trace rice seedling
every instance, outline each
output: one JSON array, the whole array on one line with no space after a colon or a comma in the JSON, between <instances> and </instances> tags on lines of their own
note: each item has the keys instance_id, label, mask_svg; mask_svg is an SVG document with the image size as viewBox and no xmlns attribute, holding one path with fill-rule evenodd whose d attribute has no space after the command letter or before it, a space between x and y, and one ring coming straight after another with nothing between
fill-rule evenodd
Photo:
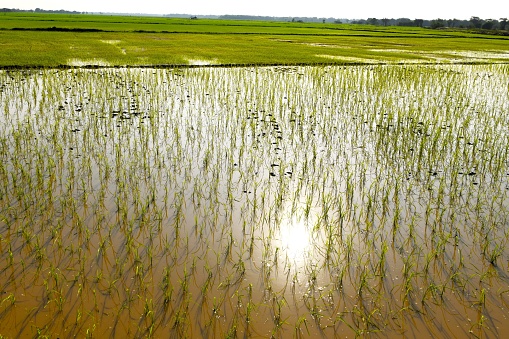
<instances>
[{"instance_id":1,"label":"rice seedling","mask_svg":"<svg viewBox=\"0 0 509 339\"><path fill-rule=\"evenodd\" d=\"M306 336L409 335L419 330L446 335L501 335L509 331L503 320L506 307L508 233L505 227L509 215L507 118L502 113L509 109L508 91L499 84L509 82L507 64L467 65L386 65L161 69L151 68L111 68L55 70L0 71L0 276L2 336L38 335L93 337L101 334L164 337ZM457 328L449 327L445 309L454 309Z\"/></svg>"}]
</instances>

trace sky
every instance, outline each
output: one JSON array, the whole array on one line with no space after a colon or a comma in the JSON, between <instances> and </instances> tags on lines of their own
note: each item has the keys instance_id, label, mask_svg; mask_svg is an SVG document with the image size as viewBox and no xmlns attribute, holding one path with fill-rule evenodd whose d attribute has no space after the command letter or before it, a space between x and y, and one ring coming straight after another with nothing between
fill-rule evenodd
<instances>
[{"instance_id":1,"label":"sky","mask_svg":"<svg viewBox=\"0 0 509 339\"><path fill-rule=\"evenodd\" d=\"M231 14L292 17L345 18L349 19L384 18L437 19L435 18L450 19L468 19L473 16L477 16L483 19L498 19L502 17L509 17L509 0L417 0L272 0L168 0L164 1L150 0L128 0L118 1L96 0L77 1L59 0L2 0L0 7L26 9L42 8L48 10L66 10L84 12L108 12L123 13L216 15Z\"/></svg>"}]
</instances>

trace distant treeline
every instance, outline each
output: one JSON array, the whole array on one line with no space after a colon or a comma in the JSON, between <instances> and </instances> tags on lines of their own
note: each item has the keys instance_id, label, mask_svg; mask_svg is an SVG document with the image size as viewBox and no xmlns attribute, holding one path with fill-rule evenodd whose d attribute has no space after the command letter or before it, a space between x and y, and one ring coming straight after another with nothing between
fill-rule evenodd
<instances>
[{"instance_id":1,"label":"distant treeline","mask_svg":"<svg viewBox=\"0 0 509 339\"><path fill-rule=\"evenodd\" d=\"M327 18L311 17L283 17L263 16L241 15L221 15L219 16L209 15L169 14L161 16L165 17L199 19L204 18L211 19L234 20L274 21L285 22L334 23L339 24L343 23L356 24L363 24L379 26L402 26L427 27L435 29L446 28L459 28L489 30L509 30L509 23L507 18L493 19L482 19L473 15L469 20L451 19L435 19L431 20L419 19L400 18L396 19L392 18L373 18L353 20L343 18L339 19L331 17ZM61 10L46 10L38 8L34 10L25 10L6 8L0 8L0 12L31 12L50 13L73 14L87 14L83 12ZM87 13L90 14L103 14L101 13ZM107 13L110 14L123 14L121 13Z\"/></svg>"},{"instance_id":2,"label":"distant treeline","mask_svg":"<svg viewBox=\"0 0 509 339\"><path fill-rule=\"evenodd\" d=\"M84 12L72 11L62 10L64 9L58 10L46 10L38 8L34 10L26 10L7 8L0 8L0 12L28 12L32 13L35 12L39 13L66 14L87 14Z\"/></svg>"},{"instance_id":3,"label":"distant treeline","mask_svg":"<svg viewBox=\"0 0 509 339\"><path fill-rule=\"evenodd\" d=\"M372 18L349 21L353 24L362 24L386 26L404 26L427 27L436 29L445 28L470 28L492 30L505 30L509 29L509 26L507 18L500 18L499 20L493 19L482 19L473 15L469 20L451 19L437 19L429 20L417 19L413 20L406 18L391 19L385 18L380 19Z\"/></svg>"},{"instance_id":4,"label":"distant treeline","mask_svg":"<svg viewBox=\"0 0 509 339\"><path fill-rule=\"evenodd\" d=\"M251 20L268 21L291 22L302 22L325 23L347 23L351 20L345 19L339 19L331 17L327 18L311 17L283 17L261 16L239 15L222 15L217 18L225 20Z\"/></svg>"}]
</instances>

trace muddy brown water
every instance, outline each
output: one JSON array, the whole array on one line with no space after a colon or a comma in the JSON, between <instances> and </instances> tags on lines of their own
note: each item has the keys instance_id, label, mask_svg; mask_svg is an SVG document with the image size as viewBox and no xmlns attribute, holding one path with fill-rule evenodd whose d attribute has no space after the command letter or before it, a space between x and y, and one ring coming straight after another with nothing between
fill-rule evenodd
<instances>
[{"instance_id":1,"label":"muddy brown water","mask_svg":"<svg viewBox=\"0 0 509 339\"><path fill-rule=\"evenodd\" d=\"M7 337L270 337L469 337L503 337L509 335L507 303L509 296L507 235L508 201L507 139L503 133L509 124L501 113L509 108L509 97L498 84L508 81L507 65L296 67L157 69L86 69L0 72L0 295L0 335Z\"/></svg>"}]
</instances>

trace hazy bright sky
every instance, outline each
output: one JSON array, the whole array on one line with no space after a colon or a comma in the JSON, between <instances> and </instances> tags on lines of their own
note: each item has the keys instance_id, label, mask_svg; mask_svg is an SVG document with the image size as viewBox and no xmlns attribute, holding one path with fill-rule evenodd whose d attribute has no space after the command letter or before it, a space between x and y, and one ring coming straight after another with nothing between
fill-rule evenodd
<instances>
[{"instance_id":1,"label":"hazy bright sky","mask_svg":"<svg viewBox=\"0 0 509 339\"><path fill-rule=\"evenodd\" d=\"M327 17L356 19L372 17L381 18L401 18L399 17L430 19L440 18L447 19L468 19L472 16L477 16L483 19L509 17L509 0L417 0L295 0L172 0L161 1L153 0L125 0L121 1L93 0L78 1L58 0L41 1L29 0L2 0L0 7L27 9L33 9L38 8L56 10L60 9L90 12L117 12L121 13L180 14L212 15L233 14L295 17Z\"/></svg>"}]
</instances>

